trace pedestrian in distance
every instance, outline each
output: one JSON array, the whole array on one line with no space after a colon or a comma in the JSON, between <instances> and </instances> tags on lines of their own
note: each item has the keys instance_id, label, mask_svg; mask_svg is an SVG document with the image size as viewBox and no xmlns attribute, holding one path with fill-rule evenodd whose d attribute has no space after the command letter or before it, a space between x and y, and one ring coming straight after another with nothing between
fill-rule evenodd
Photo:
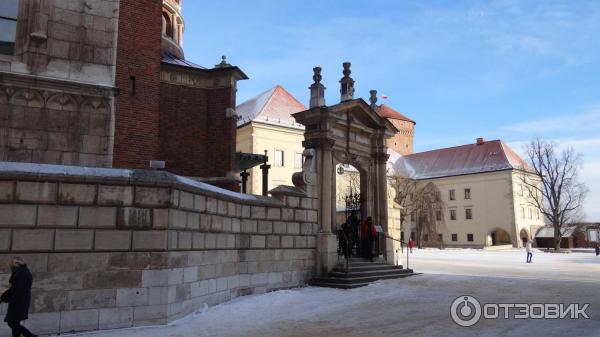
<instances>
[{"instance_id":1,"label":"pedestrian in distance","mask_svg":"<svg viewBox=\"0 0 600 337\"><path fill-rule=\"evenodd\" d=\"M0 302L4 302L8 303L8 309L4 320L12 330L12 337L37 337L20 323L28 318L28 314L31 298L32 275L23 259L15 256L10 265L12 274L9 279L9 288L0 297Z\"/></svg>"},{"instance_id":2,"label":"pedestrian in distance","mask_svg":"<svg viewBox=\"0 0 600 337\"><path fill-rule=\"evenodd\" d=\"M600 248L599 244L596 244L595 249L596 256L599 256L600 254Z\"/></svg>"},{"instance_id":3,"label":"pedestrian in distance","mask_svg":"<svg viewBox=\"0 0 600 337\"><path fill-rule=\"evenodd\" d=\"M414 242L411 237L408 242L408 248L411 254L413 252Z\"/></svg>"},{"instance_id":4,"label":"pedestrian in distance","mask_svg":"<svg viewBox=\"0 0 600 337\"><path fill-rule=\"evenodd\" d=\"M376 230L371 217L369 216L366 221L362 223L361 230L361 238L363 250L363 256L373 262L373 241L376 236Z\"/></svg>"},{"instance_id":5,"label":"pedestrian in distance","mask_svg":"<svg viewBox=\"0 0 600 337\"><path fill-rule=\"evenodd\" d=\"M527 255L526 262L528 263L532 263L532 255L533 257L532 250L532 241L530 240L528 240L526 244L526 249Z\"/></svg>"}]
</instances>

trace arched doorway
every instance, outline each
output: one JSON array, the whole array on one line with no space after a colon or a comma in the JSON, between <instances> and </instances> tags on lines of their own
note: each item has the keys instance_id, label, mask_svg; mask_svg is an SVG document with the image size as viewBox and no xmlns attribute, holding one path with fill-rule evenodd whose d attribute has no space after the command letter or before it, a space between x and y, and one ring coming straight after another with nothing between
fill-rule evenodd
<instances>
[{"instance_id":1,"label":"arched doorway","mask_svg":"<svg viewBox=\"0 0 600 337\"><path fill-rule=\"evenodd\" d=\"M529 240L530 240L530 236L528 230L524 228L520 230L519 236L521 240L521 244L522 243L524 247Z\"/></svg>"},{"instance_id":2,"label":"arched doorway","mask_svg":"<svg viewBox=\"0 0 600 337\"><path fill-rule=\"evenodd\" d=\"M506 230L499 228L497 228L489 233L488 236L488 245L493 246L507 245L511 245L512 243L510 235Z\"/></svg>"},{"instance_id":3,"label":"arched doorway","mask_svg":"<svg viewBox=\"0 0 600 337\"><path fill-rule=\"evenodd\" d=\"M297 122L305 126L303 145L306 153L311 159L302 173L294 179L296 186L304 188L309 196L318 200L318 220L320 228L317 248L318 252L317 265L319 272L323 275L333 268L337 261L335 232L336 218L336 170L338 164L352 164L360 173L361 216L372 216L375 224L384 232L388 232L387 181L387 162L388 158L386 140L394 136L399 131L390 121L378 115L377 92L371 91L371 105L359 98L354 100L354 81L350 77L350 63L344 63L340 103L329 106L325 105L324 92L325 88L321 83L320 67L314 67L314 83L310 86L311 92L310 108L292 115ZM381 247L387 261L394 261L393 245L385 241Z\"/></svg>"}]
</instances>

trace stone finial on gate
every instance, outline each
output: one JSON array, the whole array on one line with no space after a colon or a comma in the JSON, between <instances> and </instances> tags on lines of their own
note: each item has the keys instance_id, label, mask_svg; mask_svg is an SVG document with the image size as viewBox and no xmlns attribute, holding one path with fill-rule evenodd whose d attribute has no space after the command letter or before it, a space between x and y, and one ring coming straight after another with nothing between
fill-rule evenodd
<instances>
[{"instance_id":1,"label":"stone finial on gate","mask_svg":"<svg viewBox=\"0 0 600 337\"><path fill-rule=\"evenodd\" d=\"M376 103L377 101L377 90L370 90L370 96L369 100L370 102L370 106L374 111L379 112L379 107Z\"/></svg>"},{"instance_id":2,"label":"stone finial on gate","mask_svg":"<svg viewBox=\"0 0 600 337\"><path fill-rule=\"evenodd\" d=\"M355 81L350 77L351 72L350 68L351 64L350 62L344 62L343 65L344 70L343 71L344 77L339 81L341 84L340 92L341 96L341 102L342 102L354 99L354 85Z\"/></svg>"},{"instance_id":3,"label":"stone finial on gate","mask_svg":"<svg viewBox=\"0 0 600 337\"><path fill-rule=\"evenodd\" d=\"M320 83L322 78L321 73L321 67L313 67L313 73L314 71L313 77L314 83L309 87L310 91L310 108L325 106L326 105L325 100L324 92L326 88L323 84Z\"/></svg>"}]
</instances>

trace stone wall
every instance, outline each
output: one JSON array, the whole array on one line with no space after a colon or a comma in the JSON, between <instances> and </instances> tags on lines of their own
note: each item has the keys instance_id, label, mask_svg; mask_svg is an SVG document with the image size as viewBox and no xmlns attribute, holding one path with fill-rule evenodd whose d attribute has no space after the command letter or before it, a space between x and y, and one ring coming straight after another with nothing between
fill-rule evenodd
<instances>
[{"instance_id":1,"label":"stone wall","mask_svg":"<svg viewBox=\"0 0 600 337\"><path fill-rule=\"evenodd\" d=\"M28 262L34 277L31 314L27 324L36 334L113 328L165 323L193 312L206 304L211 305L242 295L301 285L312 275L314 268L317 225L316 199L304 197L302 191L294 188L276 194L277 198L238 194L162 171L105 169L33 164L0 163L0 284L5 285L9 276L5 267L13 255L21 256ZM0 326L0 336L9 336L5 326ZM0 313L5 313L6 307L1 305Z\"/></svg>"},{"instance_id":2,"label":"stone wall","mask_svg":"<svg viewBox=\"0 0 600 337\"><path fill-rule=\"evenodd\" d=\"M79 0L20 0L14 55L0 55L0 161L10 161L106 167L112 165L112 131L113 79L116 44L116 25L118 13L118 2L110 0L89 1Z\"/></svg>"}]
</instances>

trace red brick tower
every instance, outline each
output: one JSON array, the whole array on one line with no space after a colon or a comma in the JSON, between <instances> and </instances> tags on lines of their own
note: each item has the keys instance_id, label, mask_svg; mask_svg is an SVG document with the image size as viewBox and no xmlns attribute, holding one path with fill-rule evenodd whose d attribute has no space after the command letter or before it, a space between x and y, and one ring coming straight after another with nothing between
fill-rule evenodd
<instances>
[{"instance_id":1,"label":"red brick tower","mask_svg":"<svg viewBox=\"0 0 600 337\"><path fill-rule=\"evenodd\" d=\"M380 107L379 112L380 116L388 119L399 131L393 138L388 139L387 143L388 147L402 155L408 155L414 153L413 145L415 126L416 122L407 117L386 105L382 104Z\"/></svg>"},{"instance_id":2,"label":"red brick tower","mask_svg":"<svg viewBox=\"0 0 600 337\"><path fill-rule=\"evenodd\" d=\"M186 176L205 178L217 185L234 188L237 184L233 179L236 137L236 122L235 105L237 80L248 79L240 69L225 62L225 58L213 68L209 69L185 60L182 46L184 27L180 0L144 0L140 1L124 0L121 5L117 67L117 84L121 90L121 95L117 101L115 135L114 166L147 168L150 160L165 160L167 171Z\"/></svg>"}]
</instances>

